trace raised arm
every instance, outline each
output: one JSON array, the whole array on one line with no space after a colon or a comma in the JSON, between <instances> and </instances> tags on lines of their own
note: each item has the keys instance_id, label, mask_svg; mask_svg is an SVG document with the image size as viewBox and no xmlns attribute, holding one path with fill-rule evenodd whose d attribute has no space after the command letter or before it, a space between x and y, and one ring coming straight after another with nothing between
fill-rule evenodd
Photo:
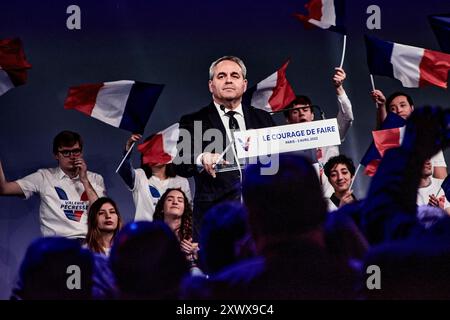
<instances>
[{"instance_id":1,"label":"raised arm","mask_svg":"<svg viewBox=\"0 0 450 320\"><path fill-rule=\"evenodd\" d=\"M382 122L384 121L387 116L386 105L385 107L386 101L386 99L382 91L378 90L373 90L370 94L372 99L375 103L377 108L376 125L376 130L380 130Z\"/></svg>"},{"instance_id":2,"label":"raised arm","mask_svg":"<svg viewBox=\"0 0 450 320\"><path fill-rule=\"evenodd\" d=\"M125 183L131 190L134 189L135 179L135 174L134 169L131 162L131 151L130 153L125 160L118 172L121 177ZM128 140L127 141L125 147L125 151L124 155L129 151L133 143L136 142L141 139L142 135L138 134L132 134Z\"/></svg>"},{"instance_id":3,"label":"raised arm","mask_svg":"<svg viewBox=\"0 0 450 320\"><path fill-rule=\"evenodd\" d=\"M447 169L447 165L442 150L440 150L436 155L431 158L431 162L433 167L433 177L439 179L444 179L448 176Z\"/></svg>"},{"instance_id":4,"label":"raised arm","mask_svg":"<svg viewBox=\"0 0 450 320\"><path fill-rule=\"evenodd\" d=\"M25 196L23 192L18 183L14 182L11 182L7 181L4 173L1 160L0 161L0 195L5 196L9 196L7 195L14 196L18 196L23 197Z\"/></svg>"},{"instance_id":5,"label":"raised arm","mask_svg":"<svg viewBox=\"0 0 450 320\"><path fill-rule=\"evenodd\" d=\"M436 107L425 107L415 111L408 120L403 142L400 148L388 150L384 156L375 176L372 181L363 209L362 224L364 232L370 243L374 244L395 239L403 239L424 231L423 227L418 223L416 216L416 207L417 192L423 163L441 148L447 145L446 137L447 133L445 117L450 116L449 112Z\"/></svg>"},{"instance_id":6,"label":"raised arm","mask_svg":"<svg viewBox=\"0 0 450 320\"><path fill-rule=\"evenodd\" d=\"M93 187L91 183L88 178L87 171L87 166L83 158L79 156L74 162L74 164L78 169L80 181L82 183L89 201L89 205L90 205L96 201L99 197L96 191Z\"/></svg>"},{"instance_id":7,"label":"raised arm","mask_svg":"<svg viewBox=\"0 0 450 320\"><path fill-rule=\"evenodd\" d=\"M341 141L345 139L348 131L351 126L354 119L353 115L352 106L350 101L345 91L343 84L346 78L346 74L344 69L336 67L335 72L332 79L333 84L335 88L339 104L339 108L337 116L337 119Z\"/></svg>"}]
</instances>

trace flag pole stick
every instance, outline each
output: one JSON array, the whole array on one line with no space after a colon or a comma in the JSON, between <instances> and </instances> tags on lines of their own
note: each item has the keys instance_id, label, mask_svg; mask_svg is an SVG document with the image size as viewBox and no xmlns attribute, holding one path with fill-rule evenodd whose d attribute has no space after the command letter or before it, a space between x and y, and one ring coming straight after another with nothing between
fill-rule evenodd
<instances>
[{"instance_id":1,"label":"flag pole stick","mask_svg":"<svg viewBox=\"0 0 450 320\"><path fill-rule=\"evenodd\" d=\"M232 132L233 136L232 142L233 146L231 148L239 171L240 179L240 189L241 187L240 198L241 204L243 204L242 186L242 170L237 153L234 146L235 140L234 134Z\"/></svg>"},{"instance_id":2,"label":"flag pole stick","mask_svg":"<svg viewBox=\"0 0 450 320\"><path fill-rule=\"evenodd\" d=\"M372 74L369 74L371 82L372 88L372 90L376 90L375 89L374 79Z\"/></svg>"},{"instance_id":3,"label":"flag pole stick","mask_svg":"<svg viewBox=\"0 0 450 320\"><path fill-rule=\"evenodd\" d=\"M442 189L442 185L441 185L438 191L435 196L437 197L435 198L437 198L439 194Z\"/></svg>"},{"instance_id":4,"label":"flag pole stick","mask_svg":"<svg viewBox=\"0 0 450 320\"><path fill-rule=\"evenodd\" d=\"M346 40L347 36L345 35L344 34L343 42L343 46L341 60L339 68L342 68L343 66L345 56L346 48Z\"/></svg>"},{"instance_id":5,"label":"flag pole stick","mask_svg":"<svg viewBox=\"0 0 450 320\"><path fill-rule=\"evenodd\" d=\"M135 140L130 147L126 154L121 161L116 170L115 173L118 173L119 170L123 164L125 160L128 156L132 150L136 142Z\"/></svg>"},{"instance_id":6,"label":"flag pole stick","mask_svg":"<svg viewBox=\"0 0 450 320\"><path fill-rule=\"evenodd\" d=\"M351 190L352 188L358 173L361 167L361 164L359 164L355 172L355 174L352 180L351 184L349 188Z\"/></svg>"},{"instance_id":7,"label":"flag pole stick","mask_svg":"<svg viewBox=\"0 0 450 320\"><path fill-rule=\"evenodd\" d=\"M372 91L376 90L373 76L372 74L369 74L372 88ZM378 109L378 105L375 103L376 108Z\"/></svg>"}]
</instances>

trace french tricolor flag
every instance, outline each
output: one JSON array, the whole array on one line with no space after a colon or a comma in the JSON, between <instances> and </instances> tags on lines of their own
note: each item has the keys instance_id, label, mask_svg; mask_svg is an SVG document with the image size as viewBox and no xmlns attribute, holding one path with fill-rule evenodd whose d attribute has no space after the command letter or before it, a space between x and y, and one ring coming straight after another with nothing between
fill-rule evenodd
<instances>
[{"instance_id":1,"label":"french tricolor flag","mask_svg":"<svg viewBox=\"0 0 450 320\"><path fill-rule=\"evenodd\" d=\"M6 39L0 40L0 95L17 86L25 84L27 80L27 69L31 69L31 65L27 62L21 41L20 39L16 38L14 39Z\"/></svg>"},{"instance_id":2,"label":"french tricolor flag","mask_svg":"<svg viewBox=\"0 0 450 320\"><path fill-rule=\"evenodd\" d=\"M135 133L143 133L147 122L163 89L164 85L148 83L126 80L121 81L107 82L96 84L86 84L70 88L69 92L64 104L64 109L74 109L113 126Z\"/></svg>"},{"instance_id":3,"label":"french tricolor flag","mask_svg":"<svg viewBox=\"0 0 450 320\"><path fill-rule=\"evenodd\" d=\"M269 112L273 112L281 110L287 105L295 99L295 94L291 86L286 78L286 69L289 63L288 59L280 69L251 88L246 91L243 97L243 103Z\"/></svg>"},{"instance_id":4,"label":"french tricolor flag","mask_svg":"<svg viewBox=\"0 0 450 320\"><path fill-rule=\"evenodd\" d=\"M297 19L303 22L306 28L314 26L343 34L346 34L346 29L344 24L345 16L345 0L311 0L304 6L308 11L308 15L298 14L293 14Z\"/></svg>"},{"instance_id":5,"label":"french tricolor flag","mask_svg":"<svg viewBox=\"0 0 450 320\"><path fill-rule=\"evenodd\" d=\"M396 114L391 112L390 111L381 126L381 130L372 131L373 138L373 142L370 146L361 160L360 163L365 166L365 175L372 176L375 174L379 164L386 151L392 148L399 147L403 141L405 124L405 120Z\"/></svg>"},{"instance_id":6,"label":"french tricolor flag","mask_svg":"<svg viewBox=\"0 0 450 320\"><path fill-rule=\"evenodd\" d=\"M371 74L386 76L400 80L404 87L413 88L423 87L427 85L435 85L443 88L447 88L448 76L448 72L450 69L450 54L430 50L381 40L371 36L365 35L368 65Z\"/></svg>"},{"instance_id":7,"label":"french tricolor flag","mask_svg":"<svg viewBox=\"0 0 450 320\"><path fill-rule=\"evenodd\" d=\"M161 164L166 164L172 162L175 157L177 153L177 144L179 137L179 124L175 122L175 124L169 127L162 131L157 133L148 140L138 146L138 151L142 152L142 163L151 166Z\"/></svg>"},{"instance_id":8,"label":"french tricolor flag","mask_svg":"<svg viewBox=\"0 0 450 320\"><path fill-rule=\"evenodd\" d=\"M384 154L387 150L398 147L400 146L403 140L404 136L405 126L402 127L382 130L372 131L372 135L373 137L375 146L379 152L382 158Z\"/></svg>"}]
</instances>

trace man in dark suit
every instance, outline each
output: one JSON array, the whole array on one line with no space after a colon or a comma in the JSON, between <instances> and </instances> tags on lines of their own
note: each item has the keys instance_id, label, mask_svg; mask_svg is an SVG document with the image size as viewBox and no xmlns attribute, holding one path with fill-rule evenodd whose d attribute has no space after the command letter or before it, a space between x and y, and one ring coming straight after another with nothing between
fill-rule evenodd
<instances>
[{"instance_id":1,"label":"man in dark suit","mask_svg":"<svg viewBox=\"0 0 450 320\"><path fill-rule=\"evenodd\" d=\"M233 56L225 56L213 62L209 70L209 89L212 94L213 100L209 105L194 113L182 116L180 120L180 140L178 154L178 159L174 160L179 175L187 177L194 176L195 180L195 190L193 219L194 223L194 238L197 237L204 213L215 204L228 200L240 200L240 174L238 170L223 172L216 172L216 165L221 163L221 154L232 139L232 131L237 130L246 130L273 126L274 122L268 113L250 106L242 105L242 97L247 88L246 68L242 60ZM235 163L234 151L230 148L225 157L226 163ZM183 149L184 146L189 146L189 150Z\"/></svg>"}]
</instances>

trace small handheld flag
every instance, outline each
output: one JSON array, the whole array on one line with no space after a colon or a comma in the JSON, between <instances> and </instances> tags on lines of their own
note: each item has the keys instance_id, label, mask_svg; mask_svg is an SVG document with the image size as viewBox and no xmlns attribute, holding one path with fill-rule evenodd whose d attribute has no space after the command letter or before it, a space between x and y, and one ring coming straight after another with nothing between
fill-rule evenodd
<instances>
[{"instance_id":1,"label":"small handheld flag","mask_svg":"<svg viewBox=\"0 0 450 320\"><path fill-rule=\"evenodd\" d=\"M346 35L346 29L344 24L345 16L345 0L311 0L304 6L308 11L308 15L298 14L293 14L297 19L303 22L306 28L309 28L313 26L332 31L340 33Z\"/></svg>"},{"instance_id":2,"label":"small handheld flag","mask_svg":"<svg viewBox=\"0 0 450 320\"><path fill-rule=\"evenodd\" d=\"M450 69L450 54L430 50L381 40L371 36L365 35L367 54L367 60L369 68L371 74L385 76L400 80L404 87L413 88L423 87L427 85L435 85L443 88L447 88L448 76L448 72Z\"/></svg>"},{"instance_id":3,"label":"small handheld flag","mask_svg":"<svg viewBox=\"0 0 450 320\"><path fill-rule=\"evenodd\" d=\"M291 86L286 78L286 70L290 61L288 59L277 71L254 86L246 91L243 97L243 103L270 112L275 112L281 110L295 99L295 94Z\"/></svg>"},{"instance_id":4,"label":"small handheld flag","mask_svg":"<svg viewBox=\"0 0 450 320\"><path fill-rule=\"evenodd\" d=\"M163 89L164 85L147 83L127 80L118 81L95 84L86 84L70 88L64 106L65 109L74 109L115 127L121 128L134 133L143 133L149 118Z\"/></svg>"}]
</instances>

